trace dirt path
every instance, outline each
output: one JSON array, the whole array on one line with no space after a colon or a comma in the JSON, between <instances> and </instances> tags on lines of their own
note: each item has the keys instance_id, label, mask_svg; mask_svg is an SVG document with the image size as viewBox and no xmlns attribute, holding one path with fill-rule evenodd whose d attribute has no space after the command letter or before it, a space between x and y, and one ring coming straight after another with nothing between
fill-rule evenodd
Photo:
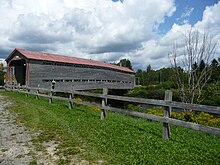
<instances>
[{"instance_id":1,"label":"dirt path","mask_svg":"<svg viewBox=\"0 0 220 165\"><path fill-rule=\"evenodd\" d=\"M7 101L5 101L4 97L0 95L0 165L18 165L39 164L57 164L55 163L56 159L53 156L52 152L56 148L50 146L49 150L51 153L44 153L36 150L31 140L32 140L31 136L28 132L28 131L24 126L17 124L15 119L15 114L14 114L5 108L9 105L12 104Z\"/></svg>"},{"instance_id":2,"label":"dirt path","mask_svg":"<svg viewBox=\"0 0 220 165\"><path fill-rule=\"evenodd\" d=\"M14 116L7 110L4 108L10 104L9 102L3 101L3 97L1 95L0 97L0 164L8 165L15 164L27 164L31 162L32 158L29 154L31 150L29 146L29 145L31 138L26 132L25 128L16 124Z\"/></svg>"},{"instance_id":3,"label":"dirt path","mask_svg":"<svg viewBox=\"0 0 220 165\"><path fill-rule=\"evenodd\" d=\"M60 160L64 158L56 155L56 148L59 144L59 142L51 141L40 144L45 148L45 151L38 151L32 141L32 137L38 136L35 132L35 134L32 133L21 124L17 123L16 118L16 114L8 110L6 107L11 107L9 106L13 104L5 97L0 95L0 165L52 165L56 165L60 164ZM79 158L75 155L68 164L73 165L88 165L91 164L87 161ZM97 164L102 165L102 161Z\"/></svg>"}]
</instances>

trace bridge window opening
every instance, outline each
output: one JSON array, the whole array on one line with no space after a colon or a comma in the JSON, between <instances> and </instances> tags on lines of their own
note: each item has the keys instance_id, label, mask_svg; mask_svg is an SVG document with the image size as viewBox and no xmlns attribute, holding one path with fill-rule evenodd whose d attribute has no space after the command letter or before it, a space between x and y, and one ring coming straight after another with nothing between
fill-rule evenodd
<instances>
[{"instance_id":1,"label":"bridge window opening","mask_svg":"<svg viewBox=\"0 0 220 165\"><path fill-rule=\"evenodd\" d=\"M97 82L110 83L117 83L130 84L133 82L129 81L124 81L112 80L108 80L104 79L106 80L96 79L98 80L94 79L55 79L56 82L61 82L59 83L66 82L73 82L84 83L88 82L86 83L97 83L95 82L99 83ZM51 82L54 80L50 79L43 79L42 82ZM11 72L13 72L12 70Z\"/></svg>"}]
</instances>

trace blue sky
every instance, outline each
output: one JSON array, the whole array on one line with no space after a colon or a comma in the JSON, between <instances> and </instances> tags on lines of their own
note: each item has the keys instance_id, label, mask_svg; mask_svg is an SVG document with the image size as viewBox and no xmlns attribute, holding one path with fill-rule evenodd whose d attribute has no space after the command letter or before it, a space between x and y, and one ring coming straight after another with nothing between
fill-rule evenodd
<instances>
[{"instance_id":1,"label":"blue sky","mask_svg":"<svg viewBox=\"0 0 220 165\"><path fill-rule=\"evenodd\" d=\"M183 34L185 34L191 29L201 32L208 32L215 42L220 39L220 2L216 0L142 0L75 0L74 1L68 0L0 0L0 18L1 22L0 27L0 58L5 58L12 52L15 47L30 50L91 59L112 63L117 62L121 59L126 58L130 60L135 70L140 69L145 69L149 64L155 69L170 66L168 55L172 48L174 43L178 43L183 50ZM216 50L216 58L220 57L220 47L218 43Z\"/></svg>"},{"instance_id":2,"label":"blue sky","mask_svg":"<svg viewBox=\"0 0 220 165\"><path fill-rule=\"evenodd\" d=\"M183 20L185 19L188 20L189 24L192 25L193 25L199 21L203 20L202 19L203 13L207 5L208 6L212 6L217 3L218 3L218 0L175 0L176 7L176 11L174 13L171 17L167 17L165 18L165 22L163 23L159 26L159 30L163 33L165 33L169 31L174 23L181 24L183 24ZM183 14L190 11L193 11L186 16L182 18L181 17L181 16L185 15Z\"/></svg>"},{"instance_id":3,"label":"blue sky","mask_svg":"<svg viewBox=\"0 0 220 165\"><path fill-rule=\"evenodd\" d=\"M184 19L188 21L189 23L189 24L193 25L199 21L203 20L202 19L203 13L206 7L209 6L213 6L213 5L218 3L218 0L175 0L176 10L171 17L167 17L166 15L164 23L161 23L159 27L159 30L161 33L165 33L169 31L172 27L174 23L181 24L183 24ZM111 0L114 2L119 2L117 1L123 2L123 0ZM190 13L184 16L184 12L186 14L187 12ZM192 12L189 12L190 11Z\"/></svg>"}]
</instances>

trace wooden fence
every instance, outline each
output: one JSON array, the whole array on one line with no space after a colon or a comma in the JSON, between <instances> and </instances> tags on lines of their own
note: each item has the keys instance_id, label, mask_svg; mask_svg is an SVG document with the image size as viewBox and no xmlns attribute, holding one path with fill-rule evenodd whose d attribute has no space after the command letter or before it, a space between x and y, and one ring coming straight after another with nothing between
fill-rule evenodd
<instances>
[{"instance_id":1,"label":"wooden fence","mask_svg":"<svg viewBox=\"0 0 220 165\"><path fill-rule=\"evenodd\" d=\"M51 90L39 88L32 88L9 86L5 86L6 91L7 90L22 92L27 95L32 94L36 96L36 99L39 99L39 96L48 98L50 104L53 102L53 99L63 100L69 102L69 108L72 109L73 107L73 103L96 107L101 109L101 120L105 119L107 111L110 111L125 114L131 116L143 118L161 122L163 123L163 127L162 136L164 140L170 139L170 124L183 127L190 128L196 130L201 131L220 136L220 129L218 128L211 127L179 120L171 118L171 114L172 108L176 108L183 109L192 110L220 115L220 107L184 103L172 101L172 91L165 91L165 99L163 100L146 99L140 98L128 97L112 95L108 95L108 89L104 88L102 94L92 93L79 91L75 91L73 86L72 91L58 91L54 89L54 83L51 87ZM164 107L164 117L137 112L108 106L107 101L109 99L137 103L153 105L160 106ZM102 99L102 104L93 103L76 100L74 99L74 95L79 95L93 97ZM63 92L69 94L69 98L61 97L52 95L56 92ZM43 94L39 91L45 91L48 94Z\"/></svg>"}]
</instances>

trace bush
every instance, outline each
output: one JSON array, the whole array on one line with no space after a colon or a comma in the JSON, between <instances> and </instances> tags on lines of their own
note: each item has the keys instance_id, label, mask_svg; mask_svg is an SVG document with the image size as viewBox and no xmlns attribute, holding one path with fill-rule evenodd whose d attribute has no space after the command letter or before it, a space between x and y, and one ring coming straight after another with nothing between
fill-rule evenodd
<instances>
[{"instance_id":1,"label":"bush","mask_svg":"<svg viewBox=\"0 0 220 165\"><path fill-rule=\"evenodd\" d=\"M204 125L215 127L216 127L220 128L220 118L214 116L210 114L202 112L201 113L191 112L171 112L171 118L172 118L185 121L187 122L191 122L199 124ZM156 115L159 116L164 116L163 107L158 107L160 108L155 108L149 109L145 112L148 114Z\"/></svg>"},{"instance_id":2,"label":"bush","mask_svg":"<svg viewBox=\"0 0 220 165\"><path fill-rule=\"evenodd\" d=\"M219 82L215 82L217 83L207 84L207 85L205 89L204 89L202 93L201 100L199 103L207 105L220 106L220 95L217 93L220 93L220 84Z\"/></svg>"},{"instance_id":3,"label":"bush","mask_svg":"<svg viewBox=\"0 0 220 165\"><path fill-rule=\"evenodd\" d=\"M164 116L164 109L161 107L155 107L157 108L152 108L147 110L146 113L149 114L155 115L158 116Z\"/></svg>"},{"instance_id":4,"label":"bush","mask_svg":"<svg viewBox=\"0 0 220 165\"><path fill-rule=\"evenodd\" d=\"M164 98L164 96L165 90L148 90L147 93L147 97L151 99L163 100Z\"/></svg>"},{"instance_id":5,"label":"bush","mask_svg":"<svg viewBox=\"0 0 220 165\"><path fill-rule=\"evenodd\" d=\"M163 82L157 85L157 88L160 89L170 90L171 89L175 89L175 84L174 83L170 81L165 81L167 82Z\"/></svg>"},{"instance_id":6,"label":"bush","mask_svg":"<svg viewBox=\"0 0 220 165\"><path fill-rule=\"evenodd\" d=\"M152 87L147 86L149 87L137 87L127 93L126 96L141 98L156 99L160 99L161 101L164 97L165 90L152 89L155 87L150 86Z\"/></svg>"},{"instance_id":7,"label":"bush","mask_svg":"<svg viewBox=\"0 0 220 165\"><path fill-rule=\"evenodd\" d=\"M139 112L141 112L142 109L141 108L139 105L128 104L128 107L127 105L128 110Z\"/></svg>"},{"instance_id":8,"label":"bush","mask_svg":"<svg viewBox=\"0 0 220 165\"><path fill-rule=\"evenodd\" d=\"M194 112L172 112L171 115L172 118L185 121L188 122L195 122L195 119L196 117Z\"/></svg>"},{"instance_id":9,"label":"bush","mask_svg":"<svg viewBox=\"0 0 220 165\"><path fill-rule=\"evenodd\" d=\"M135 87L135 88L129 91L126 95L127 96L141 98L146 98L147 97L146 90L147 90L146 87Z\"/></svg>"},{"instance_id":10,"label":"bush","mask_svg":"<svg viewBox=\"0 0 220 165\"><path fill-rule=\"evenodd\" d=\"M205 105L219 106L220 106L220 96L219 95L215 95L215 96L211 98L207 98L202 101L201 103Z\"/></svg>"},{"instance_id":11,"label":"bush","mask_svg":"<svg viewBox=\"0 0 220 165\"><path fill-rule=\"evenodd\" d=\"M101 109L96 107L90 106L89 106L86 108L92 111L94 111L101 112Z\"/></svg>"},{"instance_id":12,"label":"bush","mask_svg":"<svg viewBox=\"0 0 220 165\"><path fill-rule=\"evenodd\" d=\"M166 90L164 89L157 89L157 86L156 86L150 85L152 86L146 86L136 87L127 93L126 96L133 97L142 98L153 99L162 100L164 99L164 95ZM174 90L173 93L173 100L176 101L181 101L181 100L177 91Z\"/></svg>"},{"instance_id":13,"label":"bush","mask_svg":"<svg viewBox=\"0 0 220 165\"><path fill-rule=\"evenodd\" d=\"M3 86L4 84L4 74L6 74L2 71L0 71L0 86Z\"/></svg>"}]
</instances>

